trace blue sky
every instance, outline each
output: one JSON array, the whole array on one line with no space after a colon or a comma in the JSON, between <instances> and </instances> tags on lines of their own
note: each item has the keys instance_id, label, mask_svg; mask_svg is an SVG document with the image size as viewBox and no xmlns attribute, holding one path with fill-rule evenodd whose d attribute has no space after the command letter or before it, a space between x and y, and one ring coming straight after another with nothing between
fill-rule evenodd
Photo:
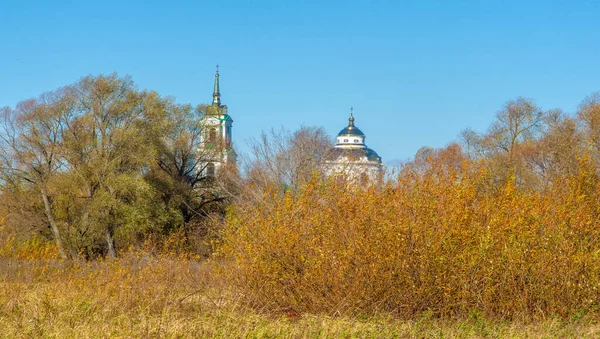
<instances>
[{"instance_id":1,"label":"blue sky","mask_svg":"<svg viewBox=\"0 0 600 339\"><path fill-rule=\"evenodd\" d=\"M14 106L17 102L74 82L87 74L130 74L141 89L152 89L181 103L210 103L215 64L220 64L222 98L234 120L234 139L239 153L247 150L245 140L273 127L284 126L294 130L304 124L322 126L333 136L346 125L350 106L354 106L356 125L367 134L367 144L381 155L385 164L408 159L422 146L441 147L456 139L460 131L468 126L483 132L493 120L496 112L506 101L522 96L534 99L544 109L559 108L572 113L586 96L600 89L600 2L594 1L179 1L32 1L0 0L0 106Z\"/></svg>"}]
</instances>

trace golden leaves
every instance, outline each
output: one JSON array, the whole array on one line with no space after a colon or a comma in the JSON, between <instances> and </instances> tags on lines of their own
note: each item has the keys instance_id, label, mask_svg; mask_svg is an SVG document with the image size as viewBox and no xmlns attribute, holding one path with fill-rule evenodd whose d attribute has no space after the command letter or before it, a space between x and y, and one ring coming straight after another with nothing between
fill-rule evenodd
<instances>
[{"instance_id":1,"label":"golden leaves","mask_svg":"<svg viewBox=\"0 0 600 339\"><path fill-rule=\"evenodd\" d=\"M545 191L534 191L520 188L513 178L497 189L490 189L486 171L475 165L455 169L434 163L422 173L401 171L395 182L383 183L380 189L373 187L362 189L333 182L320 183L315 179L296 191L289 191L278 197L268 195L252 204L240 203L227 218L236 224L226 229L222 254L240 265L230 280L245 292L249 303L267 308L289 307L300 312L323 312L333 314L392 312L409 318L426 309L440 315L464 315L474 310L501 317L531 316L563 312L564 309L591 309L589 300L600 300L600 291L591 287L600 284L600 264L597 260L600 234L594 202L599 198L598 184L585 174L581 180L559 182ZM580 199L582 189L586 192L587 199ZM573 209L559 206L578 206Z\"/></svg>"}]
</instances>

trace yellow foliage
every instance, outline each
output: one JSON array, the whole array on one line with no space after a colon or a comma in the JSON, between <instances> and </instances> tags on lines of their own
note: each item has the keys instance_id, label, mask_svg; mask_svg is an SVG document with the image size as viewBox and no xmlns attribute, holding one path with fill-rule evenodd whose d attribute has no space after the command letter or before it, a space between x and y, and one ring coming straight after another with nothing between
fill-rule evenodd
<instances>
[{"instance_id":1,"label":"yellow foliage","mask_svg":"<svg viewBox=\"0 0 600 339\"><path fill-rule=\"evenodd\" d=\"M299 313L310 312L353 315L387 312L409 319L425 311L441 316L467 316L475 311L498 318L545 317L550 315L567 316L575 312L597 312L600 308L600 226L600 184L583 163L578 176L557 182L546 190L536 191L521 188L513 176L499 186L493 186L485 168L466 165L456 171L445 166L434 163L422 173L402 170L396 180L366 187L313 180L297 191L280 192L277 188L267 191L261 199L241 202L232 208L226 220L225 234L217 257L231 264L221 271L241 292L245 301L261 310L292 310Z\"/></svg>"},{"instance_id":2,"label":"yellow foliage","mask_svg":"<svg viewBox=\"0 0 600 339\"><path fill-rule=\"evenodd\" d=\"M276 316L261 314L240 304L236 293L230 290L225 281L196 261L179 260L166 256L156 257L144 252L131 252L115 260L83 261L56 261L22 260L0 258L0 338L163 338L365 338L423 338L436 337L465 338L533 338L598 337L600 326L588 318L575 317L567 321L554 318L532 323L493 321L474 313L465 319L436 319L429 311L409 321L397 319L391 315L381 315L374 317L333 317L305 314L297 315L290 311L280 313Z\"/></svg>"},{"instance_id":3,"label":"yellow foliage","mask_svg":"<svg viewBox=\"0 0 600 339\"><path fill-rule=\"evenodd\" d=\"M13 237L9 237L0 242L0 258L8 258L26 260L39 260L43 261L58 260L59 254L55 244L36 237L23 241L18 241Z\"/></svg>"}]
</instances>

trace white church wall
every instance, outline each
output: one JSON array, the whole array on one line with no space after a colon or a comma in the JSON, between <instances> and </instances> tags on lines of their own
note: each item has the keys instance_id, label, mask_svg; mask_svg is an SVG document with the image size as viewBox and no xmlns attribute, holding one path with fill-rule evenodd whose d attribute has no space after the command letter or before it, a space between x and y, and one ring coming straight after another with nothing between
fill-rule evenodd
<instances>
[{"instance_id":1,"label":"white church wall","mask_svg":"<svg viewBox=\"0 0 600 339\"><path fill-rule=\"evenodd\" d=\"M381 176L382 172L382 168L381 164L369 162L340 162L325 162L325 172L326 176L334 176L343 175L349 180L360 180L365 175L371 180L378 180Z\"/></svg>"}]
</instances>

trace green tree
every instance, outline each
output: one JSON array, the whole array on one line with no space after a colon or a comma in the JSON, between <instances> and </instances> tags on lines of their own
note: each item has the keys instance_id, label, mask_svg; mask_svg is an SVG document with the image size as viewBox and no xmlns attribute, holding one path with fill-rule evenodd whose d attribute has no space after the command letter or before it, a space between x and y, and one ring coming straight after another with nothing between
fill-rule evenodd
<instances>
[{"instance_id":1,"label":"green tree","mask_svg":"<svg viewBox=\"0 0 600 339\"><path fill-rule=\"evenodd\" d=\"M164 226L167 232L182 229L188 241L193 238L202 240L210 230L205 222L212 214L222 215L226 204L235 194L239 180L235 166L222 166L216 176L208 176L206 169L208 163L219 158L225 145L213 142L209 148L204 146L202 136L204 132L201 120L211 106L199 105L194 109L189 105L179 105L169 102L166 111L166 124L158 141L158 160L150 169L147 178L159 193L167 209L169 217Z\"/></svg>"},{"instance_id":2,"label":"green tree","mask_svg":"<svg viewBox=\"0 0 600 339\"><path fill-rule=\"evenodd\" d=\"M154 206L152 187L142 177L156 157L156 139L162 126L164 126L165 105L162 99L154 92L139 92L130 78L113 74L108 76L86 77L73 86L70 92L73 105L73 117L69 120L64 132L64 159L69 169L70 179L78 193L80 202L72 203L79 207L78 228L81 234L104 234L108 256L114 257L118 254L115 245L115 232L120 228L139 228L149 227L151 212Z\"/></svg>"}]
</instances>

